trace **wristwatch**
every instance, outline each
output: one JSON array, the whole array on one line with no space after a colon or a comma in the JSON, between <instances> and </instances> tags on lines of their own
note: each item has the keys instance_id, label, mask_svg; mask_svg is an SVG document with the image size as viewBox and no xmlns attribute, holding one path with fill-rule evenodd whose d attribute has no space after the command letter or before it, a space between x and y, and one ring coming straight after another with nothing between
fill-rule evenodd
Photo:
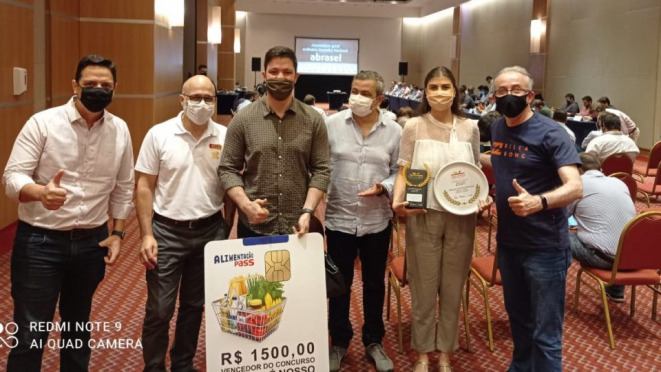
<instances>
[{"instance_id":1,"label":"wristwatch","mask_svg":"<svg viewBox=\"0 0 661 372\"><path fill-rule=\"evenodd\" d=\"M315 213L313 209L305 208L303 208L301 212L302 212L302 214L308 213L312 216L314 216L314 212Z\"/></svg>"},{"instance_id":2,"label":"wristwatch","mask_svg":"<svg viewBox=\"0 0 661 372\"><path fill-rule=\"evenodd\" d=\"M548 209L548 204L547 200L544 195L540 194L538 196L540 197L542 204L542 211L544 211Z\"/></svg>"},{"instance_id":3,"label":"wristwatch","mask_svg":"<svg viewBox=\"0 0 661 372\"><path fill-rule=\"evenodd\" d=\"M111 235L114 235L120 237L121 240L123 240L126 234L126 232L124 231L113 230L111 233Z\"/></svg>"}]
</instances>

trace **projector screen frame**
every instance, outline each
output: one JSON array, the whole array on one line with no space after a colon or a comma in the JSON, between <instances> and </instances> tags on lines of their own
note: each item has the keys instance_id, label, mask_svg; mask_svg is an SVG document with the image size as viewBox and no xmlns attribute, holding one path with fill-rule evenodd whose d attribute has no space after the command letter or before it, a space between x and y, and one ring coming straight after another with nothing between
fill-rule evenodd
<instances>
[{"instance_id":1,"label":"projector screen frame","mask_svg":"<svg viewBox=\"0 0 661 372\"><path fill-rule=\"evenodd\" d=\"M349 38L327 37L318 37L298 36L294 36L294 52L297 53L297 47L298 39L324 40L354 41L358 42L357 43L356 54L356 71L360 73L360 38ZM353 76L355 75L333 74L329 74L307 73L308 72L303 73L299 72L297 68L297 73L301 75L326 76L324 75L339 76ZM297 59L299 63L301 62L297 54Z\"/></svg>"}]
</instances>

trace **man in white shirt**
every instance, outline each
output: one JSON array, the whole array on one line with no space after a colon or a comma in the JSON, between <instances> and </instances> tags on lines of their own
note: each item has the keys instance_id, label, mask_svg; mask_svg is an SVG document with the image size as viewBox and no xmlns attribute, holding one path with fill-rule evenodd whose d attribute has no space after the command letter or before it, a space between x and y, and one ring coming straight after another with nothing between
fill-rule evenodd
<instances>
[{"instance_id":1,"label":"man in white shirt","mask_svg":"<svg viewBox=\"0 0 661 372\"><path fill-rule=\"evenodd\" d=\"M567 119L567 114L565 111L561 110L555 110L553 114L552 119L558 123L567 133L571 139L574 144L576 141L576 137L574 132L566 125Z\"/></svg>"},{"instance_id":2,"label":"man in white shirt","mask_svg":"<svg viewBox=\"0 0 661 372\"><path fill-rule=\"evenodd\" d=\"M304 97L304 103L308 105L317 112L319 113L324 120L328 117L326 113L322 108L318 107L315 105L316 101L316 99L313 95L309 94Z\"/></svg>"},{"instance_id":3,"label":"man in white shirt","mask_svg":"<svg viewBox=\"0 0 661 372\"><path fill-rule=\"evenodd\" d=\"M12 255L11 269L12 297L14 301L14 321L17 325L17 346L10 350L6 371L40 371L43 352L45 344L49 333L30 325L52 323L57 301L64 330L60 336L65 343L81 343L81 348L60 348L60 371L87 371L91 350L88 344L90 333L76 328L76 324L89 322L94 292L104 277L106 265L113 265L119 256L125 221L133 210L134 171L131 139L126 122L105 110L112 100L117 85L115 64L111 61L97 55L88 55L79 62L72 85L74 95L66 104L37 113L28 120L17 138L3 175L3 181L7 196L19 202L19 220ZM113 232L108 234L108 215L113 219Z\"/></svg>"},{"instance_id":4,"label":"man in white shirt","mask_svg":"<svg viewBox=\"0 0 661 372\"><path fill-rule=\"evenodd\" d=\"M179 305L174 344L170 351L171 371L192 371L204 306L204 247L208 242L227 238L234 218L234 207L224 196L217 173L226 133L226 128L212 121L216 100L214 83L206 76L193 76L184 84L180 98L183 109L177 116L150 129L143 142L136 166L138 174L136 204L142 239L139 257L147 269L146 276L148 293L142 337L145 371L166 371L165 362L169 339L169 325L174 312L179 288ZM225 218L220 211L225 207Z\"/></svg>"},{"instance_id":5,"label":"man in white shirt","mask_svg":"<svg viewBox=\"0 0 661 372\"><path fill-rule=\"evenodd\" d=\"M640 134L640 130L635 123L628 115L621 111L611 107L609 98L604 96L598 99L597 111L601 112L605 111L612 114L616 115L619 119L621 124L621 129L622 133L632 139L636 144Z\"/></svg>"},{"instance_id":6,"label":"man in white shirt","mask_svg":"<svg viewBox=\"0 0 661 372\"><path fill-rule=\"evenodd\" d=\"M245 96L238 105L237 108L237 112L240 111L252 103L258 98L258 94L256 92L250 91L245 92Z\"/></svg>"},{"instance_id":7,"label":"man in white shirt","mask_svg":"<svg viewBox=\"0 0 661 372\"><path fill-rule=\"evenodd\" d=\"M383 305L385 293L384 281L391 231L390 220L393 215L389 205L398 169L399 142L402 130L399 124L383 116L379 108L383 98L384 82L381 76L373 71L361 71L353 80L349 103L351 108L333 115L327 119L331 161L331 174L327 197L326 228L328 252L350 287L353 280L355 258L360 257L362 267L364 324L362 330L362 340L368 356L375 364L377 372L394 371L394 366L382 347L382 340L385 333L383 318ZM331 372L338 372L354 333L349 319L351 292L347 291L344 295L329 299L329 330L332 346L329 357Z\"/></svg>"},{"instance_id":8,"label":"man in white shirt","mask_svg":"<svg viewBox=\"0 0 661 372\"><path fill-rule=\"evenodd\" d=\"M608 156L618 153L626 153L634 162L640 151L633 140L622 133L620 120L616 115L606 112L602 112L598 118L598 124L602 128L603 134L590 141L585 152L594 153L602 163Z\"/></svg>"}]
</instances>

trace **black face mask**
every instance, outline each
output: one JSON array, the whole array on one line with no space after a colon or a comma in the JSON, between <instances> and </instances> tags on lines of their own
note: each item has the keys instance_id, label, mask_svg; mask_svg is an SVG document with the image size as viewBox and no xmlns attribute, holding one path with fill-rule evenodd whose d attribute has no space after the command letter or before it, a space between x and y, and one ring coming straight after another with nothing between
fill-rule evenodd
<instances>
[{"instance_id":1,"label":"black face mask","mask_svg":"<svg viewBox=\"0 0 661 372\"><path fill-rule=\"evenodd\" d=\"M271 96L275 99L281 101L286 100L291 94L294 88L294 82L284 79L268 79L265 83L268 93Z\"/></svg>"},{"instance_id":2,"label":"black face mask","mask_svg":"<svg viewBox=\"0 0 661 372\"><path fill-rule=\"evenodd\" d=\"M113 91L107 89L94 87L92 88L82 88L80 100L84 107L91 112L96 113L103 111L107 106L111 103L113 95Z\"/></svg>"},{"instance_id":3,"label":"black face mask","mask_svg":"<svg viewBox=\"0 0 661 372\"><path fill-rule=\"evenodd\" d=\"M502 97L496 97L496 110L503 115L509 118L514 118L521 114L528 105L526 101L527 95L521 96L517 96L509 94Z\"/></svg>"}]
</instances>

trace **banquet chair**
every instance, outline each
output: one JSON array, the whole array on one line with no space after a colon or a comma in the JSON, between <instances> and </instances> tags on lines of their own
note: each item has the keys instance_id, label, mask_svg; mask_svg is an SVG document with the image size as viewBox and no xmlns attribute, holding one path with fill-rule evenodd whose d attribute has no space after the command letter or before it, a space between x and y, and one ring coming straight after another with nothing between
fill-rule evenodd
<instances>
[{"instance_id":1,"label":"banquet chair","mask_svg":"<svg viewBox=\"0 0 661 372\"><path fill-rule=\"evenodd\" d=\"M622 172L631 175L633 170L633 162L627 153L617 153L609 156L601 162L601 168L604 175L608 176L614 173Z\"/></svg>"},{"instance_id":2,"label":"banquet chair","mask_svg":"<svg viewBox=\"0 0 661 372\"><path fill-rule=\"evenodd\" d=\"M661 160L661 141L657 141L654 145L650 151L647 163L644 165L635 165L633 169L634 174L641 177L641 181L646 177L655 177L657 173L657 168Z\"/></svg>"},{"instance_id":3,"label":"banquet chair","mask_svg":"<svg viewBox=\"0 0 661 372\"><path fill-rule=\"evenodd\" d=\"M653 211L637 215L627 223L620 235L616 256L611 270L598 269L582 265L578 272L574 300L574 312L578 311L581 282L602 298L603 305L609 339L610 348L614 350L615 345L605 288L614 285L624 285L631 286L631 293L630 316L634 317L635 309L636 286L645 285L654 292L652 311L652 319L656 318L657 297L660 292L661 249L659 249L659 241L661 241L661 212ZM597 283L596 287L590 284L581 276L584 274Z\"/></svg>"},{"instance_id":4,"label":"banquet chair","mask_svg":"<svg viewBox=\"0 0 661 372\"><path fill-rule=\"evenodd\" d=\"M638 188L647 198L647 204L649 208L649 197L653 195L658 203L660 201L659 197L661 194L661 161L657 166L657 170L656 174L652 183L641 183Z\"/></svg>"},{"instance_id":5,"label":"banquet chair","mask_svg":"<svg viewBox=\"0 0 661 372\"><path fill-rule=\"evenodd\" d=\"M622 172L617 172L608 176L620 179L628 188L633 202L635 203L638 191L637 181L630 175L626 173ZM649 198L641 192L646 198L648 208L649 206Z\"/></svg>"},{"instance_id":6,"label":"banquet chair","mask_svg":"<svg viewBox=\"0 0 661 372\"><path fill-rule=\"evenodd\" d=\"M468 303L470 290L472 284L484 299L485 313L487 325L489 351L494 352L494 346L491 319L491 311L488 290L495 286L502 286L502 280L497 264L496 252L494 251L493 255L480 257L476 238L475 242L474 253L475 257L472 257L470 269L467 279L466 286L465 302ZM465 319L469 317L468 310L468 306L466 309Z\"/></svg>"}]
</instances>

